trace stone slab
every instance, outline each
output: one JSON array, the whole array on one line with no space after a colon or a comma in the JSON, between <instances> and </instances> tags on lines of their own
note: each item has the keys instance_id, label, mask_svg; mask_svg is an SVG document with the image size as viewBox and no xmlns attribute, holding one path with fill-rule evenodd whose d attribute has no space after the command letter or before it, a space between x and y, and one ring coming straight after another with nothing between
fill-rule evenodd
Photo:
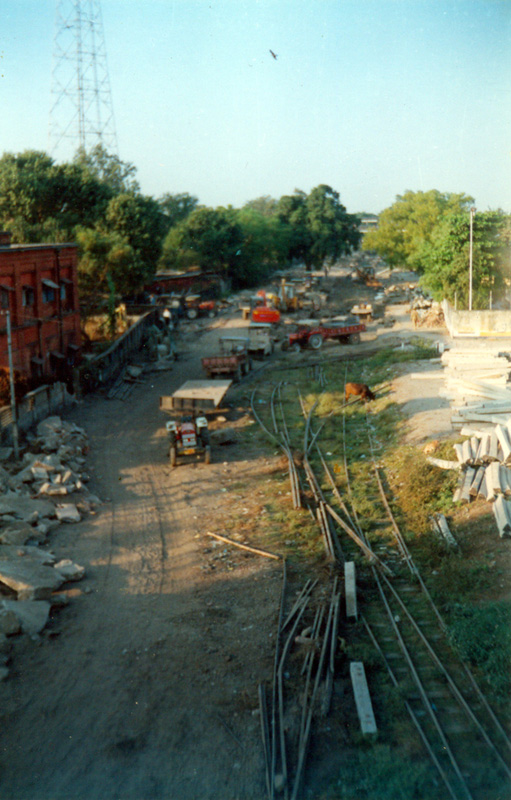
<instances>
[{"instance_id":1,"label":"stone slab","mask_svg":"<svg viewBox=\"0 0 511 800\"><path fill-rule=\"evenodd\" d=\"M35 511L39 517L51 517L55 516L55 508L52 502L38 499L34 499L14 493L6 493L0 497L0 515L9 514L25 521L32 519Z\"/></svg>"},{"instance_id":2,"label":"stone slab","mask_svg":"<svg viewBox=\"0 0 511 800\"><path fill-rule=\"evenodd\" d=\"M21 601L3 600L1 604L3 608L15 615L23 632L32 635L40 633L44 628L48 622L51 606L49 602L42 600L29 600Z\"/></svg>"},{"instance_id":3,"label":"stone slab","mask_svg":"<svg viewBox=\"0 0 511 800\"><path fill-rule=\"evenodd\" d=\"M36 563L27 557L13 560L0 561L0 582L12 589L16 593L19 600L44 600L49 599L53 591L59 588L64 581L61 575L51 567Z\"/></svg>"},{"instance_id":4,"label":"stone slab","mask_svg":"<svg viewBox=\"0 0 511 800\"><path fill-rule=\"evenodd\" d=\"M362 732L364 734L372 734L377 733L377 728L366 678L364 666L362 662L350 662L350 672L357 710Z\"/></svg>"},{"instance_id":5,"label":"stone slab","mask_svg":"<svg viewBox=\"0 0 511 800\"><path fill-rule=\"evenodd\" d=\"M358 614L357 608L356 585L356 581L355 562L345 562L344 568L345 580L345 588L346 614L347 618L357 618Z\"/></svg>"},{"instance_id":6,"label":"stone slab","mask_svg":"<svg viewBox=\"0 0 511 800\"><path fill-rule=\"evenodd\" d=\"M59 521L64 522L78 522L81 520L81 516L75 504L63 504L57 506L55 510L56 516Z\"/></svg>"},{"instance_id":7,"label":"stone slab","mask_svg":"<svg viewBox=\"0 0 511 800\"><path fill-rule=\"evenodd\" d=\"M14 546L19 545L23 545L29 540L33 538L39 539L40 535L36 529L35 529L27 523L22 521L8 522L0 529L0 544L7 546L8 545Z\"/></svg>"}]
</instances>

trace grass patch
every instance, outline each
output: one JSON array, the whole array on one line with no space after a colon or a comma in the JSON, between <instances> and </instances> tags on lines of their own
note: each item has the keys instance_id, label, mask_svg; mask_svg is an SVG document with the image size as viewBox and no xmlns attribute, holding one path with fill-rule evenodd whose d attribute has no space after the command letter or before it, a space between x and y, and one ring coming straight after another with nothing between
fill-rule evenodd
<instances>
[{"instance_id":1,"label":"grass patch","mask_svg":"<svg viewBox=\"0 0 511 800\"><path fill-rule=\"evenodd\" d=\"M473 604L458 605L450 615L450 628L452 639L464 660L483 672L495 698L502 702L507 702L511 693L511 602L490 603L480 606Z\"/></svg>"},{"instance_id":2,"label":"grass patch","mask_svg":"<svg viewBox=\"0 0 511 800\"><path fill-rule=\"evenodd\" d=\"M350 756L342 766L340 776L333 787L323 796L323 800L387 800L408 800L419 799L438 800L444 796L433 778L430 767L422 761L413 761L408 754L400 761L398 751L388 745L378 743L372 746L366 743L366 747L350 752Z\"/></svg>"},{"instance_id":3,"label":"grass patch","mask_svg":"<svg viewBox=\"0 0 511 800\"><path fill-rule=\"evenodd\" d=\"M386 474L389 480L394 497L408 528L417 533L430 528L429 519L433 513L446 512L452 508L452 499L459 475L455 470L446 471L429 464L421 451L411 447L401 447L385 458Z\"/></svg>"}]
</instances>

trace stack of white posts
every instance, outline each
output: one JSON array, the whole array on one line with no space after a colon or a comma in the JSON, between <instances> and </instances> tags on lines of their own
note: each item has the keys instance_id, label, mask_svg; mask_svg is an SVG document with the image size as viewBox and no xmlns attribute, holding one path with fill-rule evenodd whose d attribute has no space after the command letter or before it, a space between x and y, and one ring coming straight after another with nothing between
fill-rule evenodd
<instances>
[{"instance_id":1,"label":"stack of white posts","mask_svg":"<svg viewBox=\"0 0 511 800\"><path fill-rule=\"evenodd\" d=\"M474 422L494 424L507 421L511 416L511 389L508 384L511 372L511 362L505 354L498 351L498 343L491 348L489 344L485 349L454 349L445 351L441 358L444 367L445 387L439 394L449 399L453 408L452 422L454 426Z\"/></svg>"},{"instance_id":2,"label":"stack of white posts","mask_svg":"<svg viewBox=\"0 0 511 800\"><path fill-rule=\"evenodd\" d=\"M457 489L454 494L454 502L469 502L479 497L493 503L493 509L499 531L501 537L511 535L511 473L511 417L506 425L497 424L490 430L475 430L471 428L462 428L461 433L470 437L461 444L454 445L461 471Z\"/></svg>"}]
</instances>

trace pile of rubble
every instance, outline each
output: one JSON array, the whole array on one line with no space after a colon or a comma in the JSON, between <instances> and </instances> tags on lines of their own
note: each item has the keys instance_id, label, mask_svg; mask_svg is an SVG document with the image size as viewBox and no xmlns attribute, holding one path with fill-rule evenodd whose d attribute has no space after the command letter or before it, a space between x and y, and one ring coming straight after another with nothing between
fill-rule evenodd
<instances>
[{"instance_id":1,"label":"pile of rubble","mask_svg":"<svg viewBox=\"0 0 511 800\"><path fill-rule=\"evenodd\" d=\"M9 637L22 632L36 637L47 624L52 608L67 603L67 595L58 591L65 583L82 579L85 574L84 568L67 559L59 560L50 552L42 548L51 532L61 524L79 522L85 514L93 512L101 501L87 490L88 475L84 471L88 446L85 431L72 423L64 422L57 416L52 416L38 424L36 433L27 435L28 450L17 465L5 462L0 470L0 680L8 675L7 665L11 646Z\"/></svg>"},{"instance_id":2,"label":"pile of rubble","mask_svg":"<svg viewBox=\"0 0 511 800\"><path fill-rule=\"evenodd\" d=\"M469 437L462 443L454 444L457 461L451 462L429 457L428 461L434 465L444 469L459 469L460 473L457 487L454 493L453 502L469 503L477 499L481 499L491 502L498 529L501 537L511 536L511 416L506 426L498 424L492 429L478 430L463 428L461 433Z\"/></svg>"},{"instance_id":3,"label":"pile of rubble","mask_svg":"<svg viewBox=\"0 0 511 800\"><path fill-rule=\"evenodd\" d=\"M433 328L445 326L445 319L441 304L436 302L422 294L418 294L411 304L410 317L413 324L414 328Z\"/></svg>"}]
</instances>

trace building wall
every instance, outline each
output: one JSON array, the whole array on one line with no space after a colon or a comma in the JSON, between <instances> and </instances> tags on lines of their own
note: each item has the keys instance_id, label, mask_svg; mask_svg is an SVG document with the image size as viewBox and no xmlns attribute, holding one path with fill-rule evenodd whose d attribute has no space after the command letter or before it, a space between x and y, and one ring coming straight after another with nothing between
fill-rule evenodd
<instances>
[{"instance_id":1,"label":"building wall","mask_svg":"<svg viewBox=\"0 0 511 800\"><path fill-rule=\"evenodd\" d=\"M79 356L81 342L77 279L77 249L74 244L23 245L0 246L0 366L8 367L7 330L5 312L8 303L11 318L12 352L14 368L28 377L38 380L58 379L65 380L70 376L74 364Z\"/></svg>"},{"instance_id":2,"label":"building wall","mask_svg":"<svg viewBox=\"0 0 511 800\"><path fill-rule=\"evenodd\" d=\"M455 310L446 300L442 300L442 306L447 327L451 337L511 337L511 311L505 310Z\"/></svg>"}]
</instances>

